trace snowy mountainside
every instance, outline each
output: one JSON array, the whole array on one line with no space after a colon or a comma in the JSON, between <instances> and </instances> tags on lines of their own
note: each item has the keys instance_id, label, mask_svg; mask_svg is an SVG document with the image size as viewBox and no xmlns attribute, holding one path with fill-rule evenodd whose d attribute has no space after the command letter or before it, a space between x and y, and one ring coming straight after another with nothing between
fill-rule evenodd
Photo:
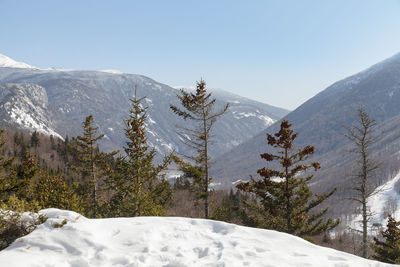
<instances>
[{"instance_id":1,"label":"snowy mountainside","mask_svg":"<svg viewBox=\"0 0 400 267\"><path fill-rule=\"evenodd\" d=\"M0 67L17 68L36 68L34 67L22 62L18 62L4 55L0 54Z\"/></svg>"},{"instance_id":2,"label":"snowy mountainside","mask_svg":"<svg viewBox=\"0 0 400 267\"><path fill-rule=\"evenodd\" d=\"M296 143L298 146L313 145L316 151L311 160L320 161L322 168L316 174L315 184L320 193L338 187L338 192L334 197L348 194L349 187L346 182L351 168L354 163L354 156L346 152L351 144L343 135L345 131L344 126L354 125L357 120L357 109L362 107L378 124L373 135L378 138L376 143L372 147L372 157L378 157L385 161L397 160L396 154L400 149L400 139L398 135L400 128L400 71L400 53L363 71L335 83L318 94L284 117L292 123L294 131L299 133ZM249 140L218 157L212 171L213 177L219 177L226 183L248 178L251 173L258 177L256 171L266 165L265 161L261 159L259 155L266 152L269 148L267 144L266 133L275 133L279 127L279 123L275 123ZM347 205L342 205L344 209Z\"/></svg>"},{"instance_id":3,"label":"snowy mountainside","mask_svg":"<svg viewBox=\"0 0 400 267\"><path fill-rule=\"evenodd\" d=\"M55 133L48 110L48 100L46 90L41 86L33 84L6 84L1 86L0 87L0 117L4 124L13 128L18 128L31 131L33 129L47 135L51 135L63 139L56 131Z\"/></svg>"},{"instance_id":4,"label":"snowy mountainside","mask_svg":"<svg viewBox=\"0 0 400 267\"><path fill-rule=\"evenodd\" d=\"M239 266L269 266L290 267L294 266L355 267L388 267L392 265L365 259L346 253L315 245L295 236L270 230L251 228L212 220L172 217L151 217L88 219L74 212L55 209L47 209L40 212L48 217L47 221L25 237L19 238L7 248L0 252L0 266L7 266L31 267L36 266L97 266ZM60 228L54 228L55 223L60 224L65 218L68 222Z\"/></svg>"},{"instance_id":5,"label":"snowy mountainside","mask_svg":"<svg viewBox=\"0 0 400 267\"><path fill-rule=\"evenodd\" d=\"M22 83L37 84L45 89L48 97L47 115L49 123L57 133L64 137L81 134L81 125L86 115L93 114L100 131L106 134L102 144L103 149L108 150L118 149L125 145L124 126L124 119L127 118L130 106L130 100L133 96L134 88L137 88L138 97L146 97L143 103L147 108L149 117L147 125L149 144L153 146L160 152L165 154L174 151L181 153L187 153L187 148L181 142L176 134L176 125L189 124L174 114L169 108L170 104L179 105L176 95L179 91L171 87L140 75L119 73L115 71L110 72L98 71L81 71L30 69L0 68L0 85L8 83ZM250 138L263 129L270 123L280 118L275 114L286 114L288 111L263 104L256 101L248 100L241 103L233 103L231 110L217 121L213 132L215 144L210 152L212 156L219 155L236 145ZM227 102L228 98L223 96L217 96L216 107L221 107ZM11 120L7 117L0 120Z\"/></svg>"}]
</instances>

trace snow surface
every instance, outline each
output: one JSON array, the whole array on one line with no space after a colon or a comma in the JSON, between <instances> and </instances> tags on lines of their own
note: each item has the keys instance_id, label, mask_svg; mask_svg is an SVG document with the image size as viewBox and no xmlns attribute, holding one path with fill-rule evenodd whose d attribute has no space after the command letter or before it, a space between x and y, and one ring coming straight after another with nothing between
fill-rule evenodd
<instances>
[{"instance_id":1,"label":"snow surface","mask_svg":"<svg viewBox=\"0 0 400 267\"><path fill-rule=\"evenodd\" d=\"M395 177L384 184L376 188L372 196L368 199L367 206L369 209L369 211L372 215L368 223L368 229L373 230L372 224L381 224L385 228L387 224L387 216L389 212L393 217L398 220L400 219L400 196L396 189L395 185L400 182L400 172ZM349 226L354 229L361 230L362 228L362 218L360 214L350 221ZM370 233L374 234L373 232Z\"/></svg>"},{"instance_id":2,"label":"snow surface","mask_svg":"<svg viewBox=\"0 0 400 267\"><path fill-rule=\"evenodd\" d=\"M18 68L36 68L34 67L22 62L18 62L4 55L0 54L0 67Z\"/></svg>"},{"instance_id":3,"label":"snow surface","mask_svg":"<svg viewBox=\"0 0 400 267\"><path fill-rule=\"evenodd\" d=\"M274 231L251 228L210 220L173 217L150 217L95 219L88 219L74 212L55 209L47 209L40 212L47 215L48 220L27 236L18 239L8 248L0 252L0 266L58 266L62 267L111 266L162 266L166 267L199 266L304 266L344 267L371 266L395 266L364 259L353 255L327 248L317 246L297 237ZM55 228L53 224L62 222L64 218L68 220L67 224L60 228Z\"/></svg>"},{"instance_id":4,"label":"snow surface","mask_svg":"<svg viewBox=\"0 0 400 267\"><path fill-rule=\"evenodd\" d=\"M255 112L241 112L233 111L232 114L234 114L234 118L239 119L253 117L257 118L264 122L265 126L267 127L273 124L276 121L271 118L265 115L262 115L257 109L255 114Z\"/></svg>"}]
</instances>

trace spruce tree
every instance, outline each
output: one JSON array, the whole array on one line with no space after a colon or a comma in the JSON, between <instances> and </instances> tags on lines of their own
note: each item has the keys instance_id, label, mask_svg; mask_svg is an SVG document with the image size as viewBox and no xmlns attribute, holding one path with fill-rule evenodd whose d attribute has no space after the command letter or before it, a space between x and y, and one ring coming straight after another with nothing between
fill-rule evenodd
<instances>
[{"instance_id":1,"label":"spruce tree","mask_svg":"<svg viewBox=\"0 0 400 267\"><path fill-rule=\"evenodd\" d=\"M394 264L400 264L400 221L396 221L390 214L388 218L387 229L381 235L386 239L383 241L381 241L374 236L374 244L370 244L375 253L372 257L377 260L383 262Z\"/></svg>"},{"instance_id":2,"label":"spruce tree","mask_svg":"<svg viewBox=\"0 0 400 267\"><path fill-rule=\"evenodd\" d=\"M147 114L146 110L141 104L141 99L136 98L136 89L135 92L135 97L131 99L132 105L130 111L129 118L125 120L125 135L127 139L126 147L124 147L125 155L118 158L113 173L107 182L112 194L110 201L110 215L119 217L124 216L158 216L165 215L167 206L172 196L172 191L169 183L165 180L162 172L166 170L170 162L170 156L164 157L162 164L158 165L153 164L156 151L148 146L146 134L146 126Z\"/></svg>"},{"instance_id":3,"label":"spruce tree","mask_svg":"<svg viewBox=\"0 0 400 267\"><path fill-rule=\"evenodd\" d=\"M209 185L211 181L209 174L210 163L209 150L211 133L212 127L218 117L224 114L230 105L226 104L220 111L214 111L214 106L216 99L211 98L211 93L207 92L205 80L200 80L197 84L195 93L191 93L181 89L180 92L181 94L177 96L183 108L172 105L170 107L174 113L186 120L194 121L195 125L193 128L185 127L179 127L179 136L188 147L194 150L194 155L185 155L191 162L185 162L181 160L176 161L186 176L195 175L191 177L198 197L204 200L204 212L205 218L209 218Z\"/></svg>"},{"instance_id":4,"label":"spruce tree","mask_svg":"<svg viewBox=\"0 0 400 267\"><path fill-rule=\"evenodd\" d=\"M267 134L268 145L278 150L276 154L268 153L264 153L259 156L267 162L278 161L280 165L280 169L261 168L257 172L263 179L257 180L251 177L251 181L237 185L238 189L256 196L256 202L246 201L247 207L251 212L247 219L256 226L264 228L277 230L312 240L312 236L318 235L337 226L340 219L334 220L330 219L324 220L323 217L326 213L328 209L326 208L313 213L312 210L333 194L335 189L327 193L314 195L307 184L313 177L312 173L304 177L302 175L306 173L308 169L318 170L321 165L317 162L304 163L314 152L314 147L309 145L297 150L294 149L294 141L298 135L290 128L291 124L286 120L282 120L279 131L273 135Z\"/></svg>"},{"instance_id":5,"label":"spruce tree","mask_svg":"<svg viewBox=\"0 0 400 267\"><path fill-rule=\"evenodd\" d=\"M70 146L76 157L75 162L69 165L79 173L83 182L82 192L85 203L86 215L94 217L98 216L97 211L99 204L99 193L98 191L99 183L104 174L107 169L105 165L105 158L109 156L115 155L118 151L111 152L107 154L100 152L97 143L100 139L104 137L104 134L97 134L99 126L93 126L94 122L93 115L88 115L83 123L83 135L81 136L73 137Z\"/></svg>"}]
</instances>

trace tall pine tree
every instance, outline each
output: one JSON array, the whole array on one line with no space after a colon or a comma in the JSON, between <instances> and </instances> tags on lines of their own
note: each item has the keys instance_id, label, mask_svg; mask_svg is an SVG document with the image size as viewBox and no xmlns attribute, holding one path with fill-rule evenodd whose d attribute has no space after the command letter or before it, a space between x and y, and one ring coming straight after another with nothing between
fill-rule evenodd
<instances>
[{"instance_id":1,"label":"tall pine tree","mask_svg":"<svg viewBox=\"0 0 400 267\"><path fill-rule=\"evenodd\" d=\"M86 215L93 217L98 217L99 197L99 183L105 175L105 171L109 169L105 165L105 159L109 156L115 155L118 151L111 152L107 154L99 151L97 142L104 137L104 134L98 134L98 126L93 126L94 122L93 115L88 115L83 123L83 135L81 136L73 137L70 146L76 157L76 161L70 166L80 174L83 183L82 192L85 204Z\"/></svg>"},{"instance_id":2,"label":"tall pine tree","mask_svg":"<svg viewBox=\"0 0 400 267\"><path fill-rule=\"evenodd\" d=\"M212 127L218 117L224 114L230 105L226 104L220 111L214 111L214 106L216 99L211 98L211 93L207 92L205 80L201 80L197 84L196 93L191 93L181 89L181 94L177 96L183 108L172 105L170 107L174 113L186 120L190 120L195 123L195 127L191 128L185 127L179 127L179 134L181 139L187 146L195 151L194 155L185 155L191 162L185 162L179 159L177 162L185 176L191 177L198 197L204 200L204 210L205 218L209 218L209 185L211 181L211 177L209 176L210 160L209 154L210 138Z\"/></svg>"},{"instance_id":3,"label":"tall pine tree","mask_svg":"<svg viewBox=\"0 0 400 267\"><path fill-rule=\"evenodd\" d=\"M328 209L326 208L312 214L312 209L314 209L335 192L335 190L322 194L315 194L315 197L307 184L313 177L312 173L303 178L302 175L310 168L316 170L320 169L320 164L316 162L306 164L302 163L307 160L308 156L314 154L314 147L309 145L297 150L294 149L294 142L297 136L290 127L292 125L286 120L282 120L279 131L273 135L267 134L268 144L278 150L276 154L268 153L261 154L260 157L268 162L278 161L280 165L280 169L261 168L257 172L263 179L257 180L252 178L250 182L242 183L237 186L238 189L256 195L257 202L246 201L247 206L252 213L249 215L251 220L255 226L276 230L288 233L312 240L312 236L318 235L323 232L332 229L338 225L339 219L336 220L328 219L324 221L323 217L326 213Z\"/></svg>"},{"instance_id":4,"label":"tall pine tree","mask_svg":"<svg viewBox=\"0 0 400 267\"><path fill-rule=\"evenodd\" d=\"M119 217L124 216L158 216L165 215L167 206L172 196L172 191L170 185L164 178L163 171L165 171L170 162L170 156L164 157L163 163L159 165L154 165L153 163L156 151L148 146L146 134L146 126L147 114L146 110L141 103L141 99L136 98L136 89L135 92L135 97L131 100L132 104L130 111L129 118L125 120L125 135L127 139L126 146L124 150L126 155L118 158L116 162L116 166L112 176L107 182L112 192L112 196L110 202L110 215Z\"/></svg>"}]
</instances>

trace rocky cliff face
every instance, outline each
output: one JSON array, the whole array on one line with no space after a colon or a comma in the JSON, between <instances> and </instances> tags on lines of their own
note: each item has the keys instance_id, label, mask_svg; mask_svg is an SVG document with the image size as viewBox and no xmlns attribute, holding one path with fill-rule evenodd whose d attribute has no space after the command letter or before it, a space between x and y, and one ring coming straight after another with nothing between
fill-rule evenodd
<instances>
[{"instance_id":1,"label":"rocky cliff face","mask_svg":"<svg viewBox=\"0 0 400 267\"><path fill-rule=\"evenodd\" d=\"M48 135L54 135L55 137L62 138L59 134L55 132L50 113L48 109L48 100L46 90L41 86L33 84L7 84L0 86L0 117L3 124L13 128L18 128L31 131L33 129Z\"/></svg>"}]
</instances>

